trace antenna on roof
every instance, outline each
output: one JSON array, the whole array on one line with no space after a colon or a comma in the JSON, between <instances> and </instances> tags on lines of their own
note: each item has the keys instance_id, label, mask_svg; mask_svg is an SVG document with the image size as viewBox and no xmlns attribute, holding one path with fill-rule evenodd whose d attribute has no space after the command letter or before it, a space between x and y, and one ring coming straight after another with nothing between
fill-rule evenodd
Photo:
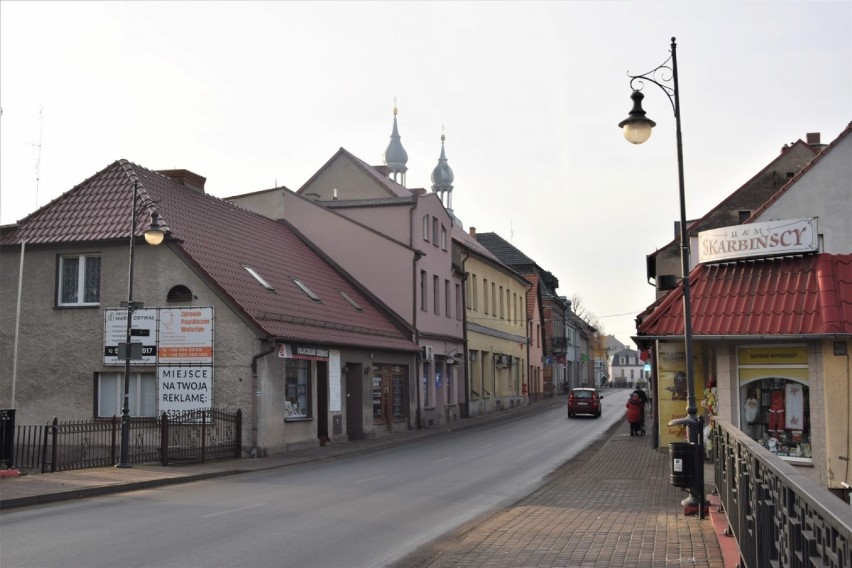
<instances>
[{"instance_id":1,"label":"antenna on roof","mask_svg":"<svg viewBox=\"0 0 852 568\"><path fill-rule=\"evenodd\" d=\"M35 167L36 181L35 202L36 210L38 207L38 195L40 179L40 166L42 142L43 122L44 110L43 106L40 106L39 117L39 140L37 144L33 144L31 145L37 148L37 157Z\"/></svg>"}]
</instances>

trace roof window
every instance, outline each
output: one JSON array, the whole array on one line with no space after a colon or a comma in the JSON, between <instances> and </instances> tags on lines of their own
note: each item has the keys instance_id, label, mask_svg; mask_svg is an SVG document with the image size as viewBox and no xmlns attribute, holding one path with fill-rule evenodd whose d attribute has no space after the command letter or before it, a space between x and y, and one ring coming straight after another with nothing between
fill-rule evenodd
<instances>
[{"instance_id":1,"label":"roof window","mask_svg":"<svg viewBox=\"0 0 852 568\"><path fill-rule=\"evenodd\" d=\"M302 282L296 278L292 278L293 282L311 299L316 302L321 302L320 298L313 292Z\"/></svg>"},{"instance_id":2,"label":"roof window","mask_svg":"<svg viewBox=\"0 0 852 568\"><path fill-rule=\"evenodd\" d=\"M338 292L355 310L359 311L363 311L363 308L345 292L342 290L338 290Z\"/></svg>"},{"instance_id":3,"label":"roof window","mask_svg":"<svg viewBox=\"0 0 852 568\"><path fill-rule=\"evenodd\" d=\"M243 266L262 286L270 292L274 292L275 290L256 270L249 266L243 264Z\"/></svg>"}]
</instances>

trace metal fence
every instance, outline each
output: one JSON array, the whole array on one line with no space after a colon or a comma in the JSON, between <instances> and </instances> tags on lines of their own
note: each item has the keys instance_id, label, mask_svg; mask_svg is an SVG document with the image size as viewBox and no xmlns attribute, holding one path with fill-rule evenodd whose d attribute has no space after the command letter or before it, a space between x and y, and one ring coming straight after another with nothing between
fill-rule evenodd
<instances>
[{"instance_id":1,"label":"metal fence","mask_svg":"<svg viewBox=\"0 0 852 568\"><path fill-rule=\"evenodd\" d=\"M729 525L729 531L737 540L741 556L739 567L744 568L822 566L836 568L852 568L852 507L823 487L814 482L729 423L716 419L713 431L715 482Z\"/></svg>"},{"instance_id":2,"label":"metal fence","mask_svg":"<svg viewBox=\"0 0 852 568\"><path fill-rule=\"evenodd\" d=\"M128 462L133 464L158 463L165 465L179 461L183 463L194 463L226 458L237 458L241 456L242 412L213 409L186 413L177 418L169 418L165 413L157 418L131 418L130 423L130 443L128 449ZM2 452L11 455L10 467L27 471L54 472L116 465L120 453L121 421L117 416L106 419L71 421L60 421L56 418L46 425L16 425L11 449L4 438Z\"/></svg>"}]
</instances>

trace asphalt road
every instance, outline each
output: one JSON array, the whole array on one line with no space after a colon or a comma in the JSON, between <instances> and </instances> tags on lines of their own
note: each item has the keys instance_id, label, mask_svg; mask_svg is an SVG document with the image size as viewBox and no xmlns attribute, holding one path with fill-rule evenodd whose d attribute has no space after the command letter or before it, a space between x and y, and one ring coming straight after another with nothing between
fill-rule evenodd
<instances>
[{"instance_id":1,"label":"asphalt road","mask_svg":"<svg viewBox=\"0 0 852 568\"><path fill-rule=\"evenodd\" d=\"M602 418L581 417L568 420L565 409L558 407L477 428L465 429L405 445L345 458L150 490L111 495L74 502L9 511L0 515L0 565L7 567L238 567L363 567L388 565L450 530L518 500L540 486L547 475L600 436L615 422L623 419L627 391L605 393Z\"/></svg>"}]
</instances>

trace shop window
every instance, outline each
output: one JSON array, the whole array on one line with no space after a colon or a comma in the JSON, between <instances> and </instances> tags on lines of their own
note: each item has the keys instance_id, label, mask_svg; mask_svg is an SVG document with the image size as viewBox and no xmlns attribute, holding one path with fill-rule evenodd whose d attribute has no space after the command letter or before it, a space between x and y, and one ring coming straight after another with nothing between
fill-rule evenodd
<instances>
[{"instance_id":1,"label":"shop window","mask_svg":"<svg viewBox=\"0 0 852 568\"><path fill-rule=\"evenodd\" d=\"M799 381L777 378L766 378L752 381L741 387L741 416L742 430L777 456L793 461L800 460L811 460L811 449L809 410L809 388Z\"/></svg>"},{"instance_id":2,"label":"shop window","mask_svg":"<svg viewBox=\"0 0 852 568\"><path fill-rule=\"evenodd\" d=\"M130 417L154 416L158 415L157 406L157 381L154 373L131 373L129 383L129 413ZM97 378L97 417L104 417L120 416L122 412L124 393L124 373L98 373Z\"/></svg>"},{"instance_id":3,"label":"shop window","mask_svg":"<svg viewBox=\"0 0 852 568\"><path fill-rule=\"evenodd\" d=\"M285 405L284 412L285 420L294 420L311 418L311 392L310 369L310 361L298 359L287 359L285 369Z\"/></svg>"}]
</instances>

